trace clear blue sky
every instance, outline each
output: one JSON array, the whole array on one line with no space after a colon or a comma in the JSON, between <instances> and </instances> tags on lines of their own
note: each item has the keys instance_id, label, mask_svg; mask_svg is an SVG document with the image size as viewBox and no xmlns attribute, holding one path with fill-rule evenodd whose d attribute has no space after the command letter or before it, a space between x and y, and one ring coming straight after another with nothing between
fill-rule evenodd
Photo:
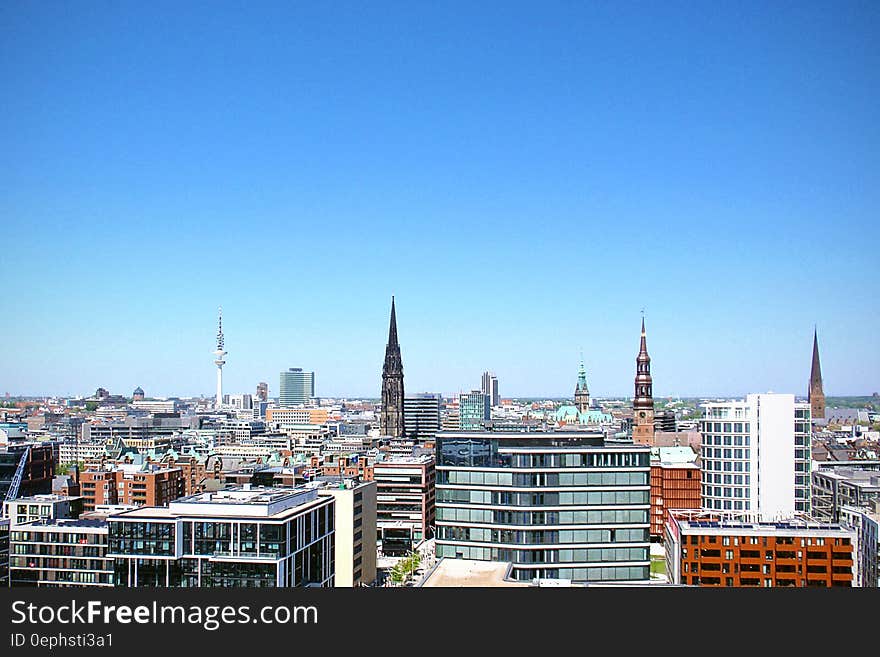
<instances>
[{"instance_id":1,"label":"clear blue sky","mask_svg":"<svg viewBox=\"0 0 880 657\"><path fill-rule=\"evenodd\" d=\"M642 307L646 311L656 395L733 395L752 391L807 392L813 322L818 323L827 395L880 391L877 224L880 199L880 5L876 2L569 2L499 3L35 2L0 3L0 280L4 284L0 394L89 394L100 385L124 395L140 384L149 395L213 395L216 308L223 305L227 340L226 392L251 392L262 379L276 396L279 370L294 366L315 370L317 394L378 396L391 294L396 294L407 391L455 392L477 387L484 368L497 371L502 396L571 395L582 348L591 390L596 395L629 395L632 389Z\"/></svg>"}]
</instances>

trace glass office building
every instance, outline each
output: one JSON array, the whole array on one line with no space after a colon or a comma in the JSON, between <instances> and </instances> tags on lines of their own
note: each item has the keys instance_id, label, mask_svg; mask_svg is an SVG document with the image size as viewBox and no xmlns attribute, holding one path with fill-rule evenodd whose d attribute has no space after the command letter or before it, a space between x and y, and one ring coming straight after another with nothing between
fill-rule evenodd
<instances>
[{"instance_id":1,"label":"glass office building","mask_svg":"<svg viewBox=\"0 0 880 657\"><path fill-rule=\"evenodd\" d=\"M314 372L306 372L301 368L291 368L288 370L280 373L279 404L282 408L287 408L306 404L315 395L314 380Z\"/></svg>"},{"instance_id":2,"label":"glass office building","mask_svg":"<svg viewBox=\"0 0 880 657\"><path fill-rule=\"evenodd\" d=\"M335 502L333 497L319 497L315 489L244 488L202 493L171 502L168 507L143 507L109 517L109 556L115 559L114 578L116 586L212 587L294 587L313 586L332 587L334 583Z\"/></svg>"},{"instance_id":3,"label":"glass office building","mask_svg":"<svg viewBox=\"0 0 880 657\"><path fill-rule=\"evenodd\" d=\"M577 582L640 582L649 580L650 447L627 442L607 443L601 434L582 432L438 432L436 450L436 550L439 557L512 562L512 576L518 580L561 579Z\"/></svg>"}]
</instances>

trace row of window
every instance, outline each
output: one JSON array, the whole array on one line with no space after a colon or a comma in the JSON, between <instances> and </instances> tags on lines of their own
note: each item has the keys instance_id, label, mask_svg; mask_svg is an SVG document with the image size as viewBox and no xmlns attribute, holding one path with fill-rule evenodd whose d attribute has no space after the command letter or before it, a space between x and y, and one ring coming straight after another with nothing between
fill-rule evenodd
<instances>
[{"instance_id":1,"label":"row of window","mask_svg":"<svg viewBox=\"0 0 880 657\"><path fill-rule=\"evenodd\" d=\"M591 472L569 473L520 473L506 472L450 471L442 470L437 473L437 485L471 485L494 486L529 487L584 486L643 486L648 485L649 472Z\"/></svg>"},{"instance_id":2,"label":"row of window","mask_svg":"<svg viewBox=\"0 0 880 657\"><path fill-rule=\"evenodd\" d=\"M439 521L453 521L463 523L502 524L519 525L556 525L577 524L581 525L602 524L639 524L648 522L648 510L637 510L633 509L615 510L544 511L507 511L487 509L475 509L444 507L437 507L435 518Z\"/></svg>"},{"instance_id":3,"label":"row of window","mask_svg":"<svg viewBox=\"0 0 880 657\"><path fill-rule=\"evenodd\" d=\"M602 491L526 493L480 490L450 489L439 488L437 492L437 503L456 503L485 504L508 506L547 506L649 504L649 490L627 491Z\"/></svg>"}]
</instances>

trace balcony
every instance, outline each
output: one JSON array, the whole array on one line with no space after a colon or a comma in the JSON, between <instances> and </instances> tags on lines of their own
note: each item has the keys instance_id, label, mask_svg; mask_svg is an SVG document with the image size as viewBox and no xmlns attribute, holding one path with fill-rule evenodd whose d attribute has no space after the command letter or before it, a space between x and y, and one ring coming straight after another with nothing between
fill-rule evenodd
<instances>
[{"instance_id":1,"label":"balcony","mask_svg":"<svg viewBox=\"0 0 880 657\"><path fill-rule=\"evenodd\" d=\"M278 552L262 552L258 555L255 553L245 553L225 551L219 551L209 555L191 555L196 557L201 556L208 556L211 561L246 561L269 562L279 561L280 557Z\"/></svg>"}]
</instances>

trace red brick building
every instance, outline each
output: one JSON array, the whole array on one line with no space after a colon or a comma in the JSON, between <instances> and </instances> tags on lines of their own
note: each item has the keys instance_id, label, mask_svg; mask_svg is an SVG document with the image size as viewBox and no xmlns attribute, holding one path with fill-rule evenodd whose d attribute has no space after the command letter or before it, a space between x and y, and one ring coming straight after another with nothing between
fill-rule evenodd
<instances>
[{"instance_id":1,"label":"red brick building","mask_svg":"<svg viewBox=\"0 0 880 657\"><path fill-rule=\"evenodd\" d=\"M701 473L696 461L697 455L689 446L683 447L664 447L652 449L651 470L651 520L650 532L652 538L662 540L664 536L664 525L669 509L701 509Z\"/></svg>"},{"instance_id":2,"label":"red brick building","mask_svg":"<svg viewBox=\"0 0 880 657\"><path fill-rule=\"evenodd\" d=\"M186 488L182 470L176 467L170 468L156 466L130 467L124 466L112 467L106 470L89 470L81 474L80 481L81 494L84 499L84 512L94 511L96 505L107 504L117 505L126 504L137 506L165 506L171 501L183 496Z\"/></svg>"},{"instance_id":3,"label":"red brick building","mask_svg":"<svg viewBox=\"0 0 880 657\"><path fill-rule=\"evenodd\" d=\"M667 574L671 583L707 587L851 587L857 582L854 549L857 539L856 530L835 523L820 523L803 518L772 522L759 522L736 516L721 516L711 512L685 511L669 511L666 527L666 558Z\"/></svg>"}]
</instances>

